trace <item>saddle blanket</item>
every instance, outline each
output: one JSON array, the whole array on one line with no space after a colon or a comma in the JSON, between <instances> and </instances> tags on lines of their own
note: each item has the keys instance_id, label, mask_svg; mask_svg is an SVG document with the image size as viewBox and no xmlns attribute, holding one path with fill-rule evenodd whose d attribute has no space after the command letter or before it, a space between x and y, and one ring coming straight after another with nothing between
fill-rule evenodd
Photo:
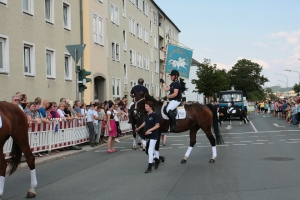
<instances>
[{"instance_id":1,"label":"saddle blanket","mask_svg":"<svg viewBox=\"0 0 300 200\"><path fill-rule=\"evenodd\" d=\"M0 114L0 129L2 126L2 119Z\"/></svg>"},{"instance_id":2,"label":"saddle blanket","mask_svg":"<svg viewBox=\"0 0 300 200\"><path fill-rule=\"evenodd\" d=\"M182 119L186 118L186 111L184 107L177 107L177 112L176 119ZM167 120L170 118L164 113L164 108L166 105L164 104L161 109L161 113L163 118Z\"/></svg>"},{"instance_id":3,"label":"saddle blanket","mask_svg":"<svg viewBox=\"0 0 300 200\"><path fill-rule=\"evenodd\" d=\"M231 113L234 114L236 113L236 109L233 109ZM226 112L230 113L230 110L229 110Z\"/></svg>"}]
</instances>

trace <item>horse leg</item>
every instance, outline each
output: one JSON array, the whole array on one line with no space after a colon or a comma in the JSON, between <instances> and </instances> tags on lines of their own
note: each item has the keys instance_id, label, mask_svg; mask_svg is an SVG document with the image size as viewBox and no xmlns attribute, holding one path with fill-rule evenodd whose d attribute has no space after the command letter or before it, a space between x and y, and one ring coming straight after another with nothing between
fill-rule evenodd
<instances>
[{"instance_id":1,"label":"horse leg","mask_svg":"<svg viewBox=\"0 0 300 200\"><path fill-rule=\"evenodd\" d=\"M212 157L209 161L209 163L214 163L217 156L216 141L211 131L211 127L205 127L204 129L202 128L206 135L209 140L212 147Z\"/></svg>"},{"instance_id":2,"label":"horse leg","mask_svg":"<svg viewBox=\"0 0 300 200\"><path fill-rule=\"evenodd\" d=\"M136 150L136 145L137 147L136 143L137 145L136 141L137 139L136 134L137 136L135 129L136 129L134 120L132 120L132 124L133 138L133 145L132 149L135 150Z\"/></svg>"},{"instance_id":3,"label":"horse leg","mask_svg":"<svg viewBox=\"0 0 300 200\"><path fill-rule=\"evenodd\" d=\"M5 177L7 165L6 161L3 155L3 147L7 139L4 140L3 139L0 145L0 200L1 200L1 198L3 194L5 179ZM9 138L8 136L7 138Z\"/></svg>"},{"instance_id":4,"label":"horse leg","mask_svg":"<svg viewBox=\"0 0 300 200\"><path fill-rule=\"evenodd\" d=\"M36 189L37 183L35 165L35 158L32 153L28 142L28 136L27 131L26 131L19 129L19 130L15 132L18 134L18 137L13 137L14 140L24 154L25 158L30 170L31 180L31 186L26 196L26 198L35 198L36 196L35 187ZM25 137L22 137L23 136Z\"/></svg>"},{"instance_id":5,"label":"horse leg","mask_svg":"<svg viewBox=\"0 0 300 200\"><path fill-rule=\"evenodd\" d=\"M188 158L193 148L196 143L196 136L197 132L199 129L200 128L197 125L193 126L190 130L190 145L187 150L185 154L185 155L181 161L181 164L185 164L187 162L187 158Z\"/></svg>"}]
</instances>

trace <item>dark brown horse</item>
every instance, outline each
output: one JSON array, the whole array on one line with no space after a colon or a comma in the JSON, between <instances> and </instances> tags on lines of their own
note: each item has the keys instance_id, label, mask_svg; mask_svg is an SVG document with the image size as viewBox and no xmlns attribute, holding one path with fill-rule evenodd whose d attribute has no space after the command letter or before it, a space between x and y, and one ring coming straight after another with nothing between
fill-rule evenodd
<instances>
[{"instance_id":1,"label":"dark brown horse","mask_svg":"<svg viewBox=\"0 0 300 200\"><path fill-rule=\"evenodd\" d=\"M21 161L22 153L23 152L26 158L27 163L30 169L31 179L31 186L27 194L26 198L32 198L36 197L35 188L37 185L36 175L35 168L35 158L32 153L30 149L28 135L28 126L27 117L23 111L17 106L10 103L4 102L0 102L0 114L2 121L2 126L0 129L0 154L1 152L0 161L0 200L3 193L4 184L7 165L7 163L3 155L3 147L6 141L12 136L13 142L10 159L8 165L10 166L9 175L12 175L16 170Z\"/></svg>"},{"instance_id":2,"label":"dark brown horse","mask_svg":"<svg viewBox=\"0 0 300 200\"><path fill-rule=\"evenodd\" d=\"M181 162L181 163L185 164L190 154L192 149L196 143L196 136L197 132L200 128L204 131L212 146L212 150L213 154L209 162L214 163L217 155L216 148L216 144L223 144L224 142L220 134L218 124L217 113L216 108L212 105L205 106L198 103L194 103L190 104L187 104L184 106L186 111L186 118L182 119L176 120L177 126L178 127L176 133L182 132L190 130L190 145L184 157ZM145 103L146 101L150 101L154 103L154 111L159 115L160 119L160 123L159 134L163 132L167 132L169 129L169 120L165 120L162 116L161 111L163 104L163 102L158 101L151 96L146 94L143 99L137 103L137 110L141 110L144 109ZM212 126L213 127L216 139L214 137L211 131ZM157 142L158 146L159 149L159 142Z\"/></svg>"}]
</instances>

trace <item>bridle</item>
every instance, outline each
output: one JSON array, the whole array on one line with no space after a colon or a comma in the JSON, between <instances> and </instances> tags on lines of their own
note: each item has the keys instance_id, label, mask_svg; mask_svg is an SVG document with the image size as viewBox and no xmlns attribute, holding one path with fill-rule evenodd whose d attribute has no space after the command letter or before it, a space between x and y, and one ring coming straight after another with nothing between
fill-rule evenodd
<instances>
[{"instance_id":1,"label":"bridle","mask_svg":"<svg viewBox=\"0 0 300 200\"><path fill-rule=\"evenodd\" d=\"M146 99L144 98L139 99L141 100L135 101L134 100L135 105L133 113L133 117L136 119L140 118L145 110L143 109L145 108L139 109L137 108L137 104Z\"/></svg>"}]
</instances>

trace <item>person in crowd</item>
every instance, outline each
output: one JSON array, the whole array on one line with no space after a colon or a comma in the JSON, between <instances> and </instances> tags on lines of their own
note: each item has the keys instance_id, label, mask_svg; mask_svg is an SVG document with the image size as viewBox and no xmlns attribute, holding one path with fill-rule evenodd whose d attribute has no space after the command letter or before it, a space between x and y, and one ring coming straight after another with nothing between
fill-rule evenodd
<instances>
[{"instance_id":1,"label":"person in crowd","mask_svg":"<svg viewBox=\"0 0 300 200\"><path fill-rule=\"evenodd\" d=\"M80 100L76 101L75 103L77 107L76 113L77 111L77 117L84 117L81 113L81 108L82 104Z\"/></svg>"},{"instance_id":2,"label":"person in crowd","mask_svg":"<svg viewBox=\"0 0 300 200\"><path fill-rule=\"evenodd\" d=\"M50 113L53 118L60 118L60 115L57 111L57 106L56 102L52 102L52 106L50 112Z\"/></svg>"},{"instance_id":3,"label":"person in crowd","mask_svg":"<svg viewBox=\"0 0 300 200\"><path fill-rule=\"evenodd\" d=\"M170 126L170 132L175 132L177 129L175 112L174 114L173 110L177 108L181 102L182 95L180 82L178 80L179 76L179 72L176 70L172 70L170 74L170 78L172 82L169 87L166 85L163 79L160 79L160 83L161 83L165 91L169 91L170 93L165 98L169 99L169 103L166 110L169 118Z\"/></svg>"},{"instance_id":4,"label":"person in crowd","mask_svg":"<svg viewBox=\"0 0 300 200\"><path fill-rule=\"evenodd\" d=\"M46 115L46 111L45 110L45 115L43 115L40 111L41 105L37 102L35 102L36 111L34 111L38 114L36 115L39 116L41 120L41 122L47 123L49 125L53 124L52 123L50 120L49 121Z\"/></svg>"},{"instance_id":5,"label":"person in crowd","mask_svg":"<svg viewBox=\"0 0 300 200\"><path fill-rule=\"evenodd\" d=\"M66 98L62 97L61 99L60 97L60 103L66 103L66 101L67 103Z\"/></svg>"},{"instance_id":6,"label":"person in crowd","mask_svg":"<svg viewBox=\"0 0 300 200\"><path fill-rule=\"evenodd\" d=\"M99 127L101 124L101 128L99 128L100 136L100 142L103 143L107 143L107 142L104 137L104 132L103 130L102 132L103 128L102 126L104 117L106 117L105 111L104 108L104 103L100 103L98 107L99 123Z\"/></svg>"},{"instance_id":7,"label":"person in crowd","mask_svg":"<svg viewBox=\"0 0 300 200\"><path fill-rule=\"evenodd\" d=\"M255 115L258 115L258 101L255 101L254 103Z\"/></svg>"},{"instance_id":8,"label":"person in crowd","mask_svg":"<svg viewBox=\"0 0 300 200\"><path fill-rule=\"evenodd\" d=\"M43 103L43 104L39 109L40 114L41 112L42 117L46 118L47 117L46 110L49 106L49 101L48 100L44 100Z\"/></svg>"},{"instance_id":9,"label":"person in crowd","mask_svg":"<svg viewBox=\"0 0 300 200\"><path fill-rule=\"evenodd\" d=\"M22 101L20 101L20 103L23 109L25 109L26 108L28 104L27 99L27 95L26 94L22 94Z\"/></svg>"},{"instance_id":10,"label":"person in crowd","mask_svg":"<svg viewBox=\"0 0 300 200\"><path fill-rule=\"evenodd\" d=\"M274 103L272 100L270 103L270 117L275 116L275 108Z\"/></svg>"},{"instance_id":11,"label":"person in crowd","mask_svg":"<svg viewBox=\"0 0 300 200\"><path fill-rule=\"evenodd\" d=\"M287 105L286 112L286 116L287 114L286 118L286 122L291 123L292 121L291 106L289 102Z\"/></svg>"},{"instance_id":12,"label":"person in crowd","mask_svg":"<svg viewBox=\"0 0 300 200\"><path fill-rule=\"evenodd\" d=\"M85 103L82 103L80 108L81 114L82 116L86 116L87 114L87 108ZM95 104L91 104L89 105L93 105Z\"/></svg>"},{"instance_id":13,"label":"person in crowd","mask_svg":"<svg viewBox=\"0 0 300 200\"><path fill-rule=\"evenodd\" d=\"M119 118L120 114L119 109L117 101L118 102L116 99L114 106L113 107L114 119L116 124L117 130L117 137L120 137L121 136L121 132L119 122ZM120 141L116 138L115 137L115 142L119 143Z\"/></svg>"},{"instance_id":14,"label":"person in crowd","mask_svg":"<svg viewBox=\"0 0 300 200\"><path fill-rule=\"evenodd\" d=\"M89 107L89 110L87 112L87 116L86 114L87 120L87 125L89 132L89 140L91 147L94 147L94 142L95 136L94 127L95 121L94 114L93 109L94 111L94 106L92 103Z\"/></svg>"},{"instance_id":15,"label":"person in crowd","mask_svg":"<svg viewBox=\"0 0 300 200\"><path fill-rule=\"evenodd\" d=\"M294 102L292 102L291 105L291 110L292 118L292 122L291 126L296 126L297 124L297 119L298 111L297 110Z\"/></svg>"},{"instance_id":16,"label":"person in crowd","mask_svg":"<svg viewBox=\"0 0 300 200\"><path fill-rule=\"evenodd\" d=\"M269 104L266 100L265 105L265 113L264 111L265 114L269 112Z\"/></svg>"},{"instance_id":17,"label":"person in crowd","mask_svg":"<svg viewBox=\"0 0 300 200\"><path fill-rule=\"evenodd\" d=\"M99 145L100 134L99 133L99 120L100 118L98 114L98 103L95 103L94 106L93 112L94 124L94 128L95 138L94 145L97 146Z\"/></svg>"},{"instance_id":18,"label":"person in crowd","mask_svg":"<svg viewBox=\"0 0 300 200\"><path fill-rule=\"evenodd\" d=\"M37 124L41 123L41 120L39 115L36 111L36 104L34 102L30 102L27 107L24 111L27 116L28 121L31 123L39 123Z\"/></svg>"},{"instance_id":19,"label":"person in crowd","mask_svg":"<svg viewBox=\"0 0 300 200\"><path fill-rule=\"evenodd\" d=\"M57 112L59 115L59 117L64 119L65 120L71 120L73 119L64 112L66 105L65 103L61 102L58 107Z\"/></svg>"},{"instance_id":20,"label":"person in crowd","mask_svg":"<svg viewBox=\"0 0 300 200\"><path fill-rule=\"evenodd\" d=\"M13 97L15 96L15 99L18 99L18 102L14 102L14 103L18 103L19 104L15 104L17 105L21 108L20 109L24 111L24 110L21 104L21 101L23 101L23 96L21 92L17 92Z\"/></svg>"},{"instance_id":21,"label":"person in crowd","mask_svg":"<svg viewBox=\"0 0 300 200\"><path fill-rule=\"evenodd\" d=\"M114 119L114 114L113 110L114 108L114 104L111 100L109 101L108 102L107 118L108 128L108 148L107 152L109 153L113 153L117 151L118 150L114 149L115 138L117 137L117 128L116 123Z\"/></svg>"},{"instance_id":22,"label":"person in crowd","mask_svg":"<svg viewBox=\"0 0 300 200\"><path fill-rule=\"evenodd\" d=\"M50 112L52 108L52 102L49 102L49 105L46 109L46 117L49 121L50 120L53 118Z\"/></svg>"},{"instance_id":23,"label":"person in crowd","mask_svg":"<svg viewBox=\"0 0 300 200\"><path fill-rule=\"evenodd\" d=\"M280 100L278 103L278 115L277 113L278 119L281 119L282 118L282 114L283 104Z\"/></svg>"},{"instance_id":24,"label":"person in crowd","mask_svg":"<svg viewBox=\"0 0 300 200\"><path fill-rule=\"evenodd\" d=\"M137 129L137 131L144 127L146 131L145 134L148 139L146 147L146 153L148 153L148 167L145 172L146 173L150 173L152 170L152 164L154 159L155 161L155 169L157 169L159 165L160 162L159 157L154 157L155 146L157 141L159 138L158 127L159 129L159 120L158 115L154 112L153 111L153 104L151 101L147 101L146 103L145 101L145 109L147 113L145 120L142 125L140 125Z\"/></svg>"},{"instance_id":25,"label":"person in crowd","mask_svg":"<svg viewBox=\"0 0 300 200\"><path fill-rule=\"evenodd\" d=\"M105 138L108 137L108 127L107 118L105 114L102 119L101 128L101 133L103 136L103 140L101 142L103 143L107 143L107 139L106 141Z\"/></svg>"},{"instance_id":26,"label":"person in crowd","mask_svg":"<svg viewBox=\"0 0 300 200\"><path fill-rule=\"evenodd\" d=\"M260 113L263 114L265 113L265 105L264 101L261 101L259 105L260 105Z\"/></svg>"}]
</instances>

